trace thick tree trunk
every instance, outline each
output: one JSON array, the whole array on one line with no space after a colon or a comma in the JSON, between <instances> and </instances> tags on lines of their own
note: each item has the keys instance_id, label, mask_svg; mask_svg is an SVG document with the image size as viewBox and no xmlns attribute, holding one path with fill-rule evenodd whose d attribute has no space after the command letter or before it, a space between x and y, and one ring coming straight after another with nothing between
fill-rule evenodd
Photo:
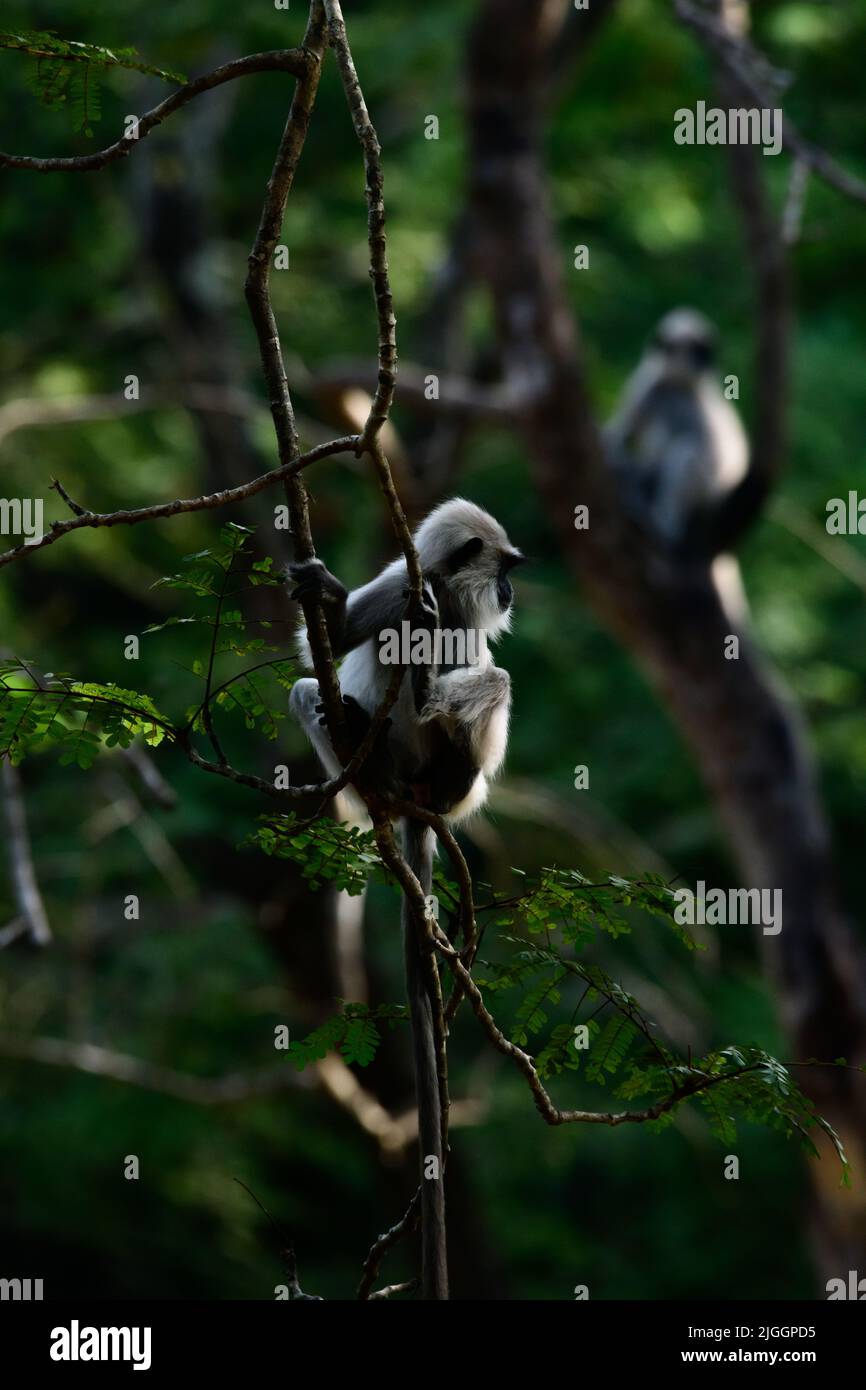
<instances>
[{"instance_id":1,"label":"thick tree trunk","mask_svg":"<svg viewBox=\"0 0 866 1390\"><path fill-rule=\"evenodd\" d=\"M725 638L734 631L705 561L676 565L653 553L616 505L584 383L581 354L561 272L569 248L557 243L548 209L540 137L544 88L557 8L542 0L483 0L469 46L470 191L476 272L492 293L502 355L536 481L565 554L594 609L633 654L664 701L690 747L720 813L745 884L783 890L783 927L780 935L761 938L795 1058L866 1060L866 973L863 952L839 906L824 815L797 716L746 634L740 633L740 659L725 660ZM819 1259L829 1276L866 1262L866 1111L863 1077L846 1070L815 1068L797 1076L846 1143L854 1170L855 1190L840 1197L838 1168L828 1161L809 1166L815 1184ZM762 289L777 309L781 283L772 265ZM775 435L762 463L777 462L779 430L765 420L762 436ZM578 503L590 508L589 530L575 530L573 512ZM763 347L771 359L776 325ZM764 375L767 381L780 364L770 359Z\"/></svg>"}]
</instances>

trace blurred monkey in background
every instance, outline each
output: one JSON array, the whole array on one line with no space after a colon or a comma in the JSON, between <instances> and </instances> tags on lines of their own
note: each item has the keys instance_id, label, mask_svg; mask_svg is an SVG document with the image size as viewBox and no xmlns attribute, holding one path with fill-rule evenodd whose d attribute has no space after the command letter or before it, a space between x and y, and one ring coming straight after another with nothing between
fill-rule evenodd
<instances>
[{"instance_id":1,"label":"blurred monkey in background","mask_svg":"<svg viewBox=\"0 0 866 1390\"><path fill-rule=\"evenodd\" d=\"M696 553L706 520L743 482L749 471L749 444L738 414L721 389L717 365L716 334L712 324L695 309L679 308L664 315L622 394L619 405L604 431L605 450L625 505L662 549L679 559ZM712 562L713 575L725 607L732 619L744 619L748 610L737 564L731 555L717 555Z\"/></svg>"}]
</instances>

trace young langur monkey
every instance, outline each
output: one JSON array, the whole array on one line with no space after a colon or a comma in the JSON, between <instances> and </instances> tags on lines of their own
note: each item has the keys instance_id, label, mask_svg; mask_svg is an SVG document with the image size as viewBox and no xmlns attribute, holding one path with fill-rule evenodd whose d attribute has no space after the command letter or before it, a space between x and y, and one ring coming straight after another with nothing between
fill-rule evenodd
<instances>
[{"instance_id":1,"label":"young langur monkey","mask_svg":"<svg viewBox=\"0 0 866 1390\"><path fill-rule=\"evenodd\" d=\"M458 497L440 505L421 523L413 537L425 581L421 609L410 618L413 640L420 630L449 632L455 640L440 643L448 660L411 666L392 711L386 744L393 791L458 823L486 801L489 779L498 771L505 754L510 704L509 674L494 664L486 643L510 628L513 593L509 573L524 558L489 512ZM379 576L350 594L318 559L289 567L294 599L315 592L321 594L333 655L344 658L338 674L350 729L359 736L384 697L394 667L383 661L385 632L400 632L408 598L408 573L402 557L388 565ZM341 769L325 726L317 680L301 679L291 691L290 705L331 776ZM299 643L302 660L311 665L308 639L303 629Z\"/></svg>"},{"instance_id":2,"label":"young langur monkey","mask_svg":"<svg viewBox=\"0 0 866 1390\"><path fill-rule=\"evenodd\" d=\"M432 661L409 665L384 734L372 755L377 786L458 822L482 806L505 755L511 699L509 674L494 664L486 644L510 628L513 591L509 572L524 559L494 517L473 503L456 497L433 509L413 536L425 583L421 605L407 615L408 573L404 558L393 561L374 580L350 593L317 559L288 567L296 599L316 592L321 598L334 658L342 658L339 683L350 731L357 742L383 698L394 668L383 660L385 632L398 632L407 616L411 626L410 653L420 632L451 634ZM416 1070L422 1160L435 1154L441 1167L444 1159L429 970L425 970L414 928L404 904L404 943L409 997L415 1026ZM295 683L289 703L331 777L341 770L324 721L318 682L308 677ZM424 823L407 818L403 824L403 851L426 896L431 892L434 834ZM423 1245L423 1284L427 1298L448 1296L443 1243ZM444 1208L442 1182L421 1179L424 1237L442 1227ZM302 629L299 646L303 661L311 665L308 638Z\"/></svg>"},{"instance_id":3,"label":"young langur monkey","mask_svg":"<svg viewBox=\"0 0 866 1390\"><path fill-rule=\"evenodd\" d=\"M627 505L668 552L681 556L689 552L703 522L744 480L749 470L749 445L740 418L721 390L718 376L715 329L697 310L684 308L671 311L662 320L623 392L618 408L603 432L609 460ZM713 561L713 574L724 604L732 617L745 617L746 601L735 559L722 554Z\"/></svg>"}]
</instances>

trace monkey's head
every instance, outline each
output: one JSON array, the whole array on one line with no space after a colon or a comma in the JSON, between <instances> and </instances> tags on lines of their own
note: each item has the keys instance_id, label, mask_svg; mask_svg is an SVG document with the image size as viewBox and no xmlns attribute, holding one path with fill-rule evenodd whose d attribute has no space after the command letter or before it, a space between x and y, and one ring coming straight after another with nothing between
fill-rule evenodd
<instances>
[{"instance_id":1,"label":"monkey's head","mask_svg":"<svg viewBox=\"0 0 866 1390\"><path fill-rule=\"evenodd\" d=\"M649 350L668 379L692 381L703 373L714 369L716 362L716 332L710 321L697 311L689 308L681 308L668 312L657 325Z\"/></svg>"},{"instance_id":2,"label":"monkey's head","mask_svg":"<svg viewBox=\"0 0 866 1390\"><path fill-rule=\"evenodd\" d=\"M422 522L414 537L423 571L432 581L438 596L444 596L466 627L483 628L492 639L509 628L514 593L509 575L512 569L526 558L509 540L502 526L487 511L460 497L439 504Z\"/></svg>"}]
</instances>

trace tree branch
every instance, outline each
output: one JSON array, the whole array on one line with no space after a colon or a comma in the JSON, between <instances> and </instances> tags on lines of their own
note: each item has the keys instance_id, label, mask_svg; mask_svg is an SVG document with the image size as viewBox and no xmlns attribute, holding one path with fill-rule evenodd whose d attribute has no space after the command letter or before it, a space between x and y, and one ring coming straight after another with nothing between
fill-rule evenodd
<instances>
[{"instance_id":1,"label":"tree branch","mask_svg":"<svg viewBox=\"0 0 866 1390\"><path fill-rule=\"evenodd\" d=\"M198 1077L144 1061L128 1054L108 1049L96 1044L49 1037L23 1037L3 1032L0 1036L0 1052L7 1057L67 1068L134 1086L188 1103L205 1106L238 1103L289 1089L305 1088L310 1083L287 1066L253 1073L231 1073L215 1078Z\"/></svg>"},{"instance_id":2,"label":"tree branch","mask_svg":"<svg viewBox=\"0 0 866 1390\"><path fill-rule=\"evenodd\" d=\"M243 76L266 71L284 72L302 81L307 80L312 69L318 65L315 55L303 48L278 50L247 56L227 63L191 81L139 118L137 137L125 136L103 150L80 156L44 158L0 152L0 168L24 169L42 173L62 171L83 172L99 170L129 155L148 134L176 111L204 92Z\"/></svg>"},{"instance_id":3,"label":"tree branch","mask_svg":"<svg viewBox=\"0 0 866 1390\"><path fill-rule=\"evenodd\" d=\"M84 528L95 529L120 525L133 525L185 513L219 508L243 500L280 482L295 477L310 464L341 452L356 451L358 436L353 435L325 442L249 482L211 494L133 509L123 509L108 513L96 513L82 508L70 498L61 485L55 480L52 485L76 514L73 519L53 522L40 539L31 543L23 543L0 554L0 568L28 554L50 546L70 532Z\"/></svg>"},{"instance_id":4,"label":"tree branch","mask_svg":"<svg viewBox=\"0 0 866 1390\"><path fill-rule=\"evenodd\" d=\"M777 89L784 82L744 36L738 35L720 18L686 0L674 0L674 8L679 19L697 35L705 47L715 56L752 104L760 108L776 107L779 100L778 91L772 89L774 75ZM832 188L849 198L866 204L866 183L848 172L830 155L801 134L786 112L782 124L783 147Z\"/></svg>"}]
</instances>

